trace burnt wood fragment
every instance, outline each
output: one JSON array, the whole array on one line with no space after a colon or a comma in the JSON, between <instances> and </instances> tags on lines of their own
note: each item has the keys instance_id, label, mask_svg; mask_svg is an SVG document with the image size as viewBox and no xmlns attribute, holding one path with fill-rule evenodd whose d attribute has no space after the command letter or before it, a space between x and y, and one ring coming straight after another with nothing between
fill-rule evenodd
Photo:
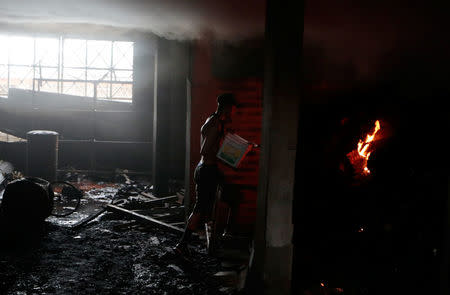
<instances>
[{"instance_id":1,"label":"burnt wood fragment","mask_svg":"<svg viewBox=\"0 0 450 295\"><path fill-rule=\"evenodd\" d=\"M118 206L112 205L107 205L106 208L109 211L120 213L127 215L139 221L146 223L157 224L155 225L161 226L176 232L183 232L185 231L181 228L177 227L147 216L128 210Z\"/></svg>"}]
</instances>

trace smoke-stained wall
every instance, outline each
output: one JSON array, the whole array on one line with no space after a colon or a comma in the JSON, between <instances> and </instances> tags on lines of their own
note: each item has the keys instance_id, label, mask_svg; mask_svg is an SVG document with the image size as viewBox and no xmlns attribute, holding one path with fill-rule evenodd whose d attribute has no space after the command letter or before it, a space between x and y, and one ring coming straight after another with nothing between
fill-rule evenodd
<instances>
[{"instance_id":1,"label":"smoke-stained wall","mask_svg":"<svg viewBox=\"0 0 450 295\"><path fill-rule=\"evenodd\" d=\"M450 25L446 14L449 10L449 3L426 2L386 1L367 2L321 0L317 1L306 1L305 10L304 51L304 75L305 89L317 93L323 91L357 87L361 85L381 86L392 85L395 91L411 98L426 95L426 93L449 91L448 83L444 81L450 62L450 38L446 31ZM307 101L315 101L318 97L306 96Z\"/></svg>"},{"instance_id":2,"label":"smoke-stained wall","mask_svg":"<svg viewBox=\"0 0 450 295\"><path fill-rule=\"evenodd\" d=\"M439 138L438 134L448 134L448 108L444 107L444 101L450 97L450 87L447 81L450 62L448 4L435 1L387 1L365 2L351 1L307 0L305 7L304 60L304 96L301 106L297 180L298 201L294 209L295 229L294 244L300 248L295 265L300 271L293 276L297 278L297 283L306 286L312 281L322 279L325 273L331 278L352 278L361 285L366 278L377 277L374 284L383 291L382 284L390 280L371 274L375 269L369 262L369 271L365 272L361 266L353 267L350 256L356 253L363 253L361 244L352 238L348 243L337 240L345 236L340 232L357 219L352 213L360 214L365 218L372 214L379 220L383 220L389 210L395 211L394 197L380 201L387 193L375 192L376 206L371 205L371 200L359 191L354 199L346 189L346 177L338 166L345 162L347 153L356 147L364 124L373 124L373 119L378 119L389 128L389 123L398 133L385 141L401 142L404 135L408 154L395 153L395 144L383 149L393 155L391 160L386 161L387 165L397 165L403 158L420 175L420 166L431 167L435 161L429 157L430 138ZM426 200L418 201L420 208L416 212L402 203L402 209L414 218L414 223L401 216L400 209L395 212L395 217L408 225L408 235L413 236L412 232L424 228L436 228L425 224L441 217L438 206L429 211L425 211L434 205L433 197L446 198L446 193L433 196L431 187L442 187L442 176L446 182L448 172L441 173L437 167L428 169L434 184L427 188ZM403 246L394 246L413 259L406 258L411 265L420 265L413 260L426 254L417 254ZM400 169L386 169L397 174L390 179L397 183L409 170L405 165ZM409 201L415 199L405 191L412 185L401 185L399 196L404 194ZM421 264L418 268L425 269L436 277L439 272ZM322 245L331 245L327 251L320 250L316 257L313 251L321 249ZM396 278L401 290L408 284ZM431 286L437 285L427 282L427 292L433 293ZM438 163L447 163L445 155L440 158ZM414 136L405 136L406 131L414 132ZM355 269L359 270L357 276L349 273ZM370 241L380 241L383 239L370 237ZM368 251L366 257L371 257L375 251ZM415 291L420 290L419 284L414 284ZM448 280L448 266L447 275L443 275L443 281ZM383 202L386 208L376 209ZM369 231L378 232L373 225ZM408 241L409 246L420 243ZM376 254L376 260L380 261L381 255ZM377 160L375 151L371 160ZM422 217L432 211L431 217ZM344 255L345 250L351 252L349 256ZM420 273L420 282L426 281ZM390 187L385 192L396 191ZM356 251L350 247L355 246L360 247ZM408 283L415 280L406 275L409 279ZM414 127L416 121L421 128ZM409 148L410 138L414 141ZM434 231L438 237L441 232Z\"/></svg>"}]
</instances>

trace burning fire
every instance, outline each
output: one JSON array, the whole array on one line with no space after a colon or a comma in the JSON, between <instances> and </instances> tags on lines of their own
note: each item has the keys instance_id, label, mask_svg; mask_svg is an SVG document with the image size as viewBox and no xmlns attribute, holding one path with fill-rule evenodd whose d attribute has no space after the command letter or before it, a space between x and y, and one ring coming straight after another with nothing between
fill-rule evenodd
<instances>
[{"instance_id":1,"label":"burning fire","mask_svg":"<svg viewBox=\"0 0 450 295\"><path fill-rule=\"evenodd\" d=\"M371 134L367 134L366 138L364 141L360 139L357 146L357 149L353 151L347 155L351 163L357 172L364 175L369 175L370 171L367 166L368 160L370 156L371 152L370 147L374 140L377 133L381 128L379 120L375 121L375 127L373 132Z\"/></svg>"}]
</instances>

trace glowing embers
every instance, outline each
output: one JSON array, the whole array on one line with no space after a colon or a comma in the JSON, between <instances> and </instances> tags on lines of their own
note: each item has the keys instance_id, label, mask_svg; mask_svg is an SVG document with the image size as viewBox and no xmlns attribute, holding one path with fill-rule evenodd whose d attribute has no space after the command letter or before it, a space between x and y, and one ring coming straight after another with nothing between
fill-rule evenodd
<instances>
[{"instance_id":1,"label":"glowing embers","mask_svg":"<svg viewBox=\"0 0 450 295\"><path fill-rule=\"evenodd\" d=\"M356 174L363 175L369 175L370 171L367 166L368 161L371 153L373 149L373 143L376 137L377 132L382 128L378 119L375 123L374 131L366 136L365 140L360 139L357 145L357 149L356 149L351 152L347 154L347 156L354 169Z\"/></svg>"}]
</instances>

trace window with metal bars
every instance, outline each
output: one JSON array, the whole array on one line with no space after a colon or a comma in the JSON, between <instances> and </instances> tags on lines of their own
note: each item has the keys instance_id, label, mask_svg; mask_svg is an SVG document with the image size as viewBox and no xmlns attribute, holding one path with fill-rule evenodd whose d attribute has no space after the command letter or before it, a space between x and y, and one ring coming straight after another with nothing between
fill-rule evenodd
<instances>
[{"instance_id":1,"label":"window with metal bars","mask_svg":"<svg viewBox=\"0 0 450 295\"><path fill-rule=\"evenodd\" d=\"M93 97L104 99L118 100L132 102L133 71L133 52L134 42L75 39L62 37L48 38L0 35L0 96L7 97L9 88L15 88L71 95Z\"/></svg>"}]
</instances>

